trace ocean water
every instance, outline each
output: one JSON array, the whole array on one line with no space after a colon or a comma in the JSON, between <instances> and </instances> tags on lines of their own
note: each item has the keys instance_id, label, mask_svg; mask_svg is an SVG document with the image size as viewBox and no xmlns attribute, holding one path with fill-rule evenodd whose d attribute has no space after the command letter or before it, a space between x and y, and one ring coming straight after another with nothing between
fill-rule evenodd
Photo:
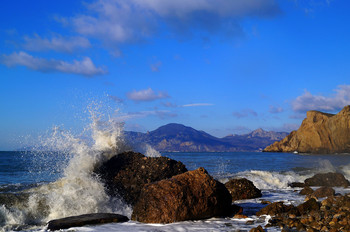
<instances>
[{"instance_id":1,"label":"ocean water","mask_svg":"<svg viewBox=\"0 0 350 232\"><path fill-rule=\"evenodd\" d=\"M269 220L269 216L256 217L255 213L264 206L260 201L267 200L272 202L279 201L284 201L288 204L300 204L305 199L287 185L292 182L301 182L317 173L332 171L341 172L350 180L350 155L345 154L318 155L278 153L241 152L231 153L165 153L161 154L148 145L136 145L124 140L123 133L123 123L110 116L106 117L91 110L91 121L84 129L82 133L76 134L54 126L52 133L42 137L38 147L25 152L0 152L0 231L46 231L46 223L50 220L70 216L98 212L123 214L130 218L133 208L125 204L119 198L112 198L107 195L103 185L96 176L92 175L94 168L109 159L109 152L104 152L112 149L117 152L121 152L132 149L141 152L149 157L166 156L184 163L190 171L202 166L215 178L223 183L227 182L231 178L244 177L252 181L262 192L263 196L257 199L238 201L234 203L243 207L243 213L249 217L244 219L226 218L212 218L204 220L180 222L169 224L147 224L131 221L124 223L113 223L96 226L86 226L66 230L70 231L242 231L247 231L259 225L265 226ZM336 188L337 193L350 193L350 189ZM272 227L266 231L280 231L280 228Z\"/></svg>"},{"instance_id":2,"label":"ocean water","mask_svg":"<svg viewBox=\"0 0 350 232\"><path fill-rule=\"evenodd\" d=\"M0 230L5 231L17 230L22 231L45 231L45 223L49 220L61 217L94 212L113 212L125 214L130 217L132 209L117 199L111 199L104 193L102 185L91 177L84 176L84 174L70 173L75 178L66 178L67 170L74 157L64 153L54 152L0 152ZM120 224L114 223L103 225L74 228L74 231L247 231L259 225L265 225L270 217L263 217L259 218L254 215L262 207L261 200L278 201L284 201L291 204L300 204L304 198L288 187L288 183L302 181L316 173L332 171L343 172L349 180L349 167L350 155L345 154L331 155L306 155L283 153L237 152L233 153L164 153L160 155L181 161L191 170L201 167L205 167L213 177L224 183L231 178L242 177L250 179L263 193L263 197L256 199L235 202L244 208L244 213L249 217L245 219L223 218L213 218L205 220L181 222L166 225L160 224L145 224L132 221ZM336 188L337 192L350 192L350 189ZM268 228L268 231L280 231L280 228ZM86 203L80 202L82 197ZM113 208L109 205L113 203Z\"/></svg>"}]
</instances>

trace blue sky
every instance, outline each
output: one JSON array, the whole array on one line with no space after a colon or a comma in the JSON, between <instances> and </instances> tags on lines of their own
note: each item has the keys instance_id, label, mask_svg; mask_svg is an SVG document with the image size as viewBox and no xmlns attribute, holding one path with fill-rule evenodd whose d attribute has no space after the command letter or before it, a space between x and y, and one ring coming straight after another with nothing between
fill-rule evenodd
<instances>
[{"instance_id":1,"label":"blue sky","mask_svg":"<svg viewBox=\"0 0 350 232\"><path fill-rule=\"evenodd\" d=\"M348 12L350 2L335 0L304 1L294 0L185 0L115 0L81 1L12 0L2 2L0 10L0 108L0 150L17 149L28 136L39 135L57 125L73 131L82 130L88 121L87 107L92 101L101 103L108 110L120 109L117 117L125 121L126 130L144 131L151 130L170 122L181 123L220 137L230 134L245 133L260 127L267 130L288 131L298 128L307 110L318 110L337 113L343 106L350 104L350 58L350 16Z\"/></svg>"}]
</instances>

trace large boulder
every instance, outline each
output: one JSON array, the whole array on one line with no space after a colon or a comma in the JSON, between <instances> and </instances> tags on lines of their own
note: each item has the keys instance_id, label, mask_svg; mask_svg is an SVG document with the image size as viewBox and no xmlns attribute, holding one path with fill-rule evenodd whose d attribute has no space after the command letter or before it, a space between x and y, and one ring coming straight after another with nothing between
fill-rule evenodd
<instances>
[{"instance_id":1,"label":"large boulder","mask_svg":"<svg viewBox=\"0 0 350 232\"><path fill-rule=\"evenodd\" d=\"M80 227L86 225L93 225L109 223L124 222L128 221L129 219L125 216L117 214L107 213L93 213L91 214L86 214L77 216L73 216L54 220L49 221L47 227L47 229L52 231L54 230L58 230L67 229L73 227Z\"/></svg>"},{"instance_id":2,"label":"large boulder","mask_svg":"<svg viewBox=\"0 0 350 232\"><path fill-rule=\"evenodd\" d=\"M238 179L232 179L225 184L226 187L229 191L232 197L232 201L240 200L245 199L250 199L257 198L262 196L261 192L262 191L255 187L255 185L251 181L245 178L242 178Z\"/></svg>"},{"instance_id":3,"label":"large boulder","mask_svg":"<svg viewBox=\"0 0 350 232\"><path fill-rule=\"evenodd\" d=\"M142 222L149 223L170 223L179 221L204 219L216 216L225 216L230 214L232 210L231 204L232 200L231 195L223 184L213 179L203 167L196 170L187 172L168 179L145 185L142 191L138 201L135 205L132 215L132 219Z\"/></svg>"},{"instance_id":4,"label":"large boulder","mask_svg":"<svg viewBox=\"0 0 350 232\"><path fill-rule=\"evenodd\" d=\"M124 152L113 157L95 170L96 173L106 185L107 191L110 195L119 195L129 204L134 205L137 200L142 188L145 184L169 178L187 171L185 165L178 161L176 161L166 157L146 157L140 153L130 152Z\"/></svg>"},{"instance_id":5,"label":"large boulder","mask_svg":"<svg viewBox=\"0 0 350 232\"><path fill-rule=\"evenodd\" d=\"M323 173L317 174L312 177L305 180L305 185L310 186L319 186L338 187L346 187L350 185L349 181L345 178L343 174L339 173L334 173L331 172L327 173Z\"/></svg>"},{"instance_id":6,"label":"large boulder","mask_svg":"<svg viewBox=\"0 0 350 232\"><path fill-rule=\"evenodd\" d=\"M282 140L275 143L265 148L264 151L269 152L292 152L296 151L302 153L327 153L331 154L336 153L350 153L350 106L345 106L337 115L324 113L317 111L308 111L307 116L303 121L300 127L297 131L293 131L286 137Z\"/></svg>"}]
</instances>

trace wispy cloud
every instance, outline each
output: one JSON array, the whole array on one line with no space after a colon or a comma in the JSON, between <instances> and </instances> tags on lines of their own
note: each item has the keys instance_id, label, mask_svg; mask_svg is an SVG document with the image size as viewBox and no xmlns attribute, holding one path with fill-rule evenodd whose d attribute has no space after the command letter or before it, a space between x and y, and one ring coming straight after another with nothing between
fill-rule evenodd
<instances>
[{"instance_id":1,"label":"wispy cloud","mask_svg":"<svg viewBox=\"0 0 350 232\"><path fill-rule=\"evenodd\" d=\"M127 98L136 102L149 101L155 101L153 100L168 98L169 96L166 92L160 91L156 92L150 88L146 89L137 91L135 90L127 93Z\"/></svg>"},{"instance_id":2,"label":"wispy cloud","mask_svg":"<svg viewBox=\"0 0 350 232\"><path fill-rule=\"evenodd\" d=\"M160 118L161 119L173 118L179 116L175 113L170 111L162 110L156 110L152 111L145 111L135 112L131 112L124 114L121 115L116 118L117 121L123 122L141 118L144 118L150 116L156 116Z\"/></svg>"},{"instance_id":3,"label":"wispy cloud","mask_svg":"<svg viewBox=\"0 0 350 232\"><path fill-rule=\"evenodd\" d=\"M81 61L75 60L71 63L62 60L58 60L52 59L49 60L42 58L35 57L25 52L21 51L22 52L15 52L9 55L5 55L5 54L0 57L0 63L4 64L9 67L20 66L24 66L30 69L42 72L60 72L81 75L88 77L92 77L92 76L105 74L108 72L100 68L96 67L92 60L88 57L83 58Z\"/></svg>"},{"instance_id":4,"label":"wispy cloud","mask_svg":"<svg viewBox=\"0 0 350 232\"><path fill-rule=\"evenodd\" d=\"M160 66L161 68L162 63L163 62L159 61L155 63L150 65L150 67L153 73L154 72L159 72Z\"/></svg>"},{"instance_id":5,"label":"wispy cloud","mask_svg":"<svg viewBox=\"0 0 350 232\"><path fill-rule=\"evenodd\" d=\"M83 37L78 36L74 37L64 37L60 36L52 37L51 39L45 38L43 38L38 35L34 35L34 37L27 37L29 36L24 37L24 44L21 46L25 49L31 51L51 51L49 50L60 52L71 53L77 49L86 48L90 48L91 46L89 40Z\"/></svg>"},{"instance_id":6,"label":"wispy cloud","mask_svg":"<svg viewBox=\"0 0 350 232\"><path fill-rule=\"evenodd\" d=\"M186 104L181 106L184 107L191 107L206 106L212 106L215 104L209 103L193 103L191 104Z\"/></svg>"},{"instance_id":7,"label":"wispy cloud","mask_svg":"<svg viewBox=\"0 0 350 232\"><path fill-rule=\"evenodd\" d=\"M305 90L304 94L298 97L291 103L292 109L296 112L303 113L310 110L316 110L333 112L342 109L346 105L350 105L350 85L340 85L334 91L336 93L331 96L327 97L320 95L312 95L309 91Z\"/></svg>"},{"instance_id":8,"label":"wispy cloud","mask_svg":"<svg viewBox=\"0 0 350 232\"><path fill-rule=\"evenodd\" d=\"M62 22L73 27L79 34L101 39L107 45L135 42L146 40L156 34L164 28L170 29L170 33L177 35L182 34L190 35L195 30L203 33L212 34L219 34L223 36L235 36L243 34L240 24L240 20L249 17L258 17L267 18L277 16L281 11L276 0L237 0L233 1L221 0L179 0L175 1L171 0L130 0L126 1L122 0L99 0L86 5L87 7L87 12L70 18L64 18L58 19Z\"/></svg>"},{"instance_id":9,"label":"wispy cloud","mask_svg":"<svg viewBox=\"0 0 350 232\"><path fill-rule=\"evenodd\" d=\"M281 107L279 106L276 106L270 105L269 108L269 112L273 114L276 114L281 113L285 110Z\"/></svg>"},{"instance_id":10,"label":"wispy cloud","mask_svg":"<svg viewBox=\"0 0 350 232\"><path fill-rule=\"evenodd\" d=\"M243 110L238 112L238 111L232 113L233 116L237 118L243 118L251 116L257 117L258 115L259 114L255 111L251 109L243 109Z\"/></svg>"}]
</instances>

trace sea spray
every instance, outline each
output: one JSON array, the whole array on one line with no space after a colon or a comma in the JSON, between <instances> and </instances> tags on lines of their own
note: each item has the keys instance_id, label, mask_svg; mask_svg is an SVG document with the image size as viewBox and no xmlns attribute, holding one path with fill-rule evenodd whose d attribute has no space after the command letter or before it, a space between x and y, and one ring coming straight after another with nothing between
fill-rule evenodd
<instances>
[{"instance_id":1,"label":"sea spray","mask_svg":"<svg viewBox=\"0 0 350 232\"><path fill-rule=\"evenodd\" d=\"M130 149L123 137L123 123L108 115L104 115L96 111L96 108L93 106L89 108L91 124L78 136L57 126L53 128L51 136L42 140L40 154L57 155L61 155L61 162L67 166L58 165L54 168L56 173L58 168L62 167L61 177L57 181L34 188L29 189L19 194L27 194L25 200L15 205L0 205L0 226L4 229L16 229L18 225L37 225L44 224L48 221L53 219L87 213L106 212L120 213L130 217L131 213L131 208L120 199L108 196L102 183L97 176L93 174L93 170L114 155ZM157 156L156 152L148 148L150 156Z\"/></svg>"}]
</instances>

